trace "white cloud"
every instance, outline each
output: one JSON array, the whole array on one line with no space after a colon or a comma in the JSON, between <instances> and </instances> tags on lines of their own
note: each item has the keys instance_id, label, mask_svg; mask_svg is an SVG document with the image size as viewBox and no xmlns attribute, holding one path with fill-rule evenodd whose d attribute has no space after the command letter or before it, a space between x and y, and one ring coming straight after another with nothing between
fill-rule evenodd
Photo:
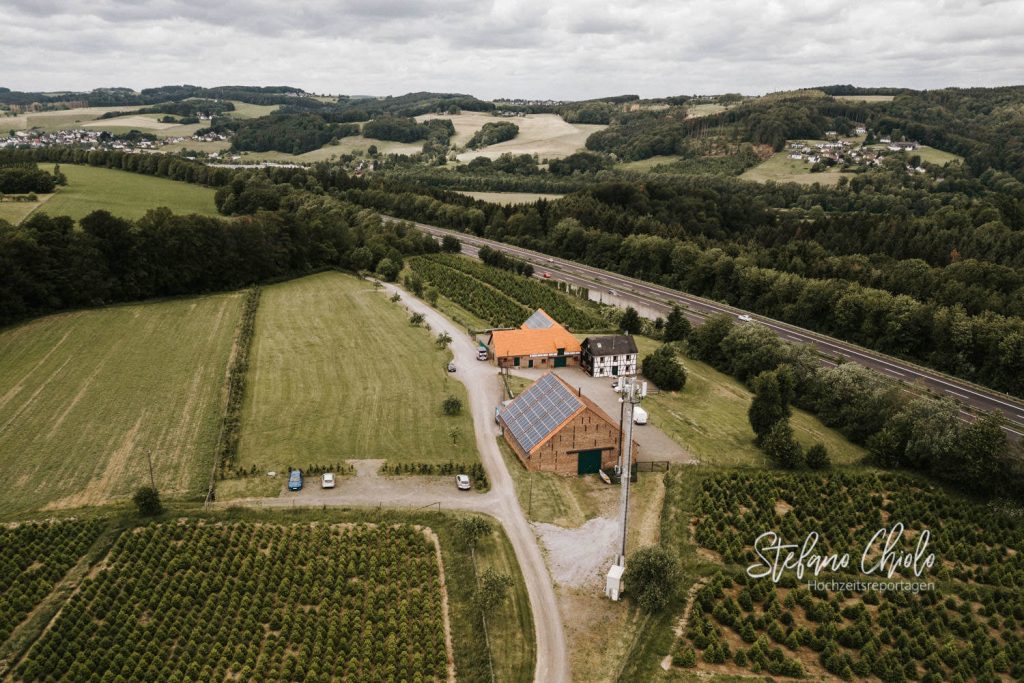
<instances>
[{"instance_id":1,"label":"white cloud","mask_svg":"<svg viewBox=\"0 0 1024 683\"><path fill-rule=\"evenodd\" d=\"M483 97L514 96L577 98L626 93L645 96L734 91L754 94L779 89L835 83L933 88L948 85L993 85L1019 83L1024 67L1024 1L946 0L735 0L726 4L692 0L638 0L604 4L578 0L351 0L292 3L252 0L215 3L186 0L66 0L15 0L5 3L4 21L0 25L0 85L24 90L63 90L118 85L140 88L173 83L218 84L290 84L316 92L359 94L397 94L420 89L467 92Z\"/></svg>"}]
</instances>

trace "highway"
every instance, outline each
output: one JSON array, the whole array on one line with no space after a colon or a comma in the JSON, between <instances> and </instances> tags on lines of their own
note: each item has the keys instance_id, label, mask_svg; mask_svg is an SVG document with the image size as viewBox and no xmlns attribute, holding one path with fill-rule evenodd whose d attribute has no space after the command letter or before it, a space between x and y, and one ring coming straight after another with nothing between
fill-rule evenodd
<instances>
[{"instance_id":1,"label":"highway","mask_svg":"<svg viewBox=\"0 0 1024 683\"><path fill-rule=\"evenodd\" d=\"M817 349L824 364L834 365L841 359L871 368L917 392L925 390L954 399L967 408L960 411L966 421L974 418L974 410L1001 413L1007 420L1005 429L1014 441L1024 437L1024 402L986 388L824 335L711 300L615 273L500 242L435 226L413 222L417 228L436 237L451 235L460 240L463 253L475 257L480 247L487 246L523 260L535 267L535 277L542 277L546 271L553 279L590 289L592 296L599 292L603 299L611 299L618 304L645 308L664 316L676 302L686 307L688 316L694 324L700 324L709 314L749 315L753 322L766 326L785 340L812 345Z\"/></svg>"}]
</instances>

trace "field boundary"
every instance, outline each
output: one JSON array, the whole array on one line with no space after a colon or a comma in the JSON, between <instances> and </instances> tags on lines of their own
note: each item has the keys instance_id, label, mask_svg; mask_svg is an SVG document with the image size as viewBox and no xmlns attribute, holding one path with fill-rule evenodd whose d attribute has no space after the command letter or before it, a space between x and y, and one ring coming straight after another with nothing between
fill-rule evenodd
<instances>
[{"instance_id":1,"label":"field boundary","mask_svg":"<svg viewBox=\"0 0 1024 683\"><path fill-rule=\"evenodd\" d=\"M229 362L226 381L225 401L220 430L215 448L205 504L215 501L215 493L217 473L223 470L229 460L234 460L237 455L241 417L242 401L244 397L249 358L255 327L255 320L261 296L261 289L258 285L249 289L246 295L236 337L232 347L232 356Z\"/></svg>"}]
</instances>

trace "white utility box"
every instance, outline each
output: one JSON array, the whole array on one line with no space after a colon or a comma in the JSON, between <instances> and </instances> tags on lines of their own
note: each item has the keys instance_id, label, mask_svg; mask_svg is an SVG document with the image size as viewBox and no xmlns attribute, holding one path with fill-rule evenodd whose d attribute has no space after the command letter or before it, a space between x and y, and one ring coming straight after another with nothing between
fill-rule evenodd
<instances>
[{"instance_id":1,"label":"white utility box","mask_svg":"<svg viewBox=\"0 0 1024 683\"><path fill-rule=\"evenodd\" d=\"M623 582L624 566L615 564L611 567L607 574L607 578L605 595L613 601L618 601L623 587Z\"/></svg>"}]
</instances>

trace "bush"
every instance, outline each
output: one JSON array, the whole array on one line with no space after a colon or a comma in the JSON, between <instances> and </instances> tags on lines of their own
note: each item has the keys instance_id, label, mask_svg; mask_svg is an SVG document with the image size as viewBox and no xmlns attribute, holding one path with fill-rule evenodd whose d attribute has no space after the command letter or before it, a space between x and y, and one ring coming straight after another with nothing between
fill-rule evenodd
<instances>
[{"instance_id":1,"label":"bush","mask_svg":"<svg viewBox=\"0 0 1024 683\"><path fill-rule=\"evenodd\" d=\"M452 416L460 415L462 408L462 401L457 397L453 396L449 396L442 402L442 408L445 415Z\"/></svg>"},{"instance_id":2,"label":"bush","mask_svg":"<svg viewBox=\"0 0 1024 683\"><path fill-rule=\"evenodd\" d=\"M461 243L455 236L447 235L442 238L441 249L443 252L454 253L459 253L461 250Z\"/></svg>"},{"instance_id":3,"label":"bush","mask_svg":"<svg viewBox=\"0 0 1024 683\"><path fill-rule=\"evenodd\" d=\"M645 611L656 612L665 608L677 595L682 574L676 558L661 546L648 546L633 553L627 563L624 578L625 589Z\"/></svg>"},{"instance_id":4,"label":"bush","mask_svg":"<svg viewBox=\"0 0 1024 683\"><path fill-rule=\"evenodd\" d=\"M687 376L684 366L679 362L673 349L667 345L663 345L653 353L644 358L642 362L642 374L660 389L667 391L678 391L685 386Z\"/></svg>"},{"instance_id":5,"label":"bush","mask_svg":"<svg viewBox=\"0 0 1024 683\"><path fill-rule=\"evenodd\" d=\"M152 487L146 486L138 489L133 496L133 500L140 516L156 516L162 513L163 510L159 496L158 491Z\"/></svg>"},{"instance_id":6,"label":"bush","mask_svg":"<svg viewBox=\"0 0 1024 683\"><path fill-rule=\"evenodd\" d=\"M762 447L768 457L780 466L789 469L795 469L803 466L803 455L801 447L796 441L787 418L778 422L771 428L762 441Z\"/></svg>"},{"instance_id":7,"label":"bush","mask_svg":"<svg viewBox=\"0 0 1024 683\"><path fill-rule=\"evenodd\" d=\"M807 466L812 469L825 469L831 466L828 450L825 445L821 443L817 443L808 450L805 458Z\"/></svg>"}]
</instances>

